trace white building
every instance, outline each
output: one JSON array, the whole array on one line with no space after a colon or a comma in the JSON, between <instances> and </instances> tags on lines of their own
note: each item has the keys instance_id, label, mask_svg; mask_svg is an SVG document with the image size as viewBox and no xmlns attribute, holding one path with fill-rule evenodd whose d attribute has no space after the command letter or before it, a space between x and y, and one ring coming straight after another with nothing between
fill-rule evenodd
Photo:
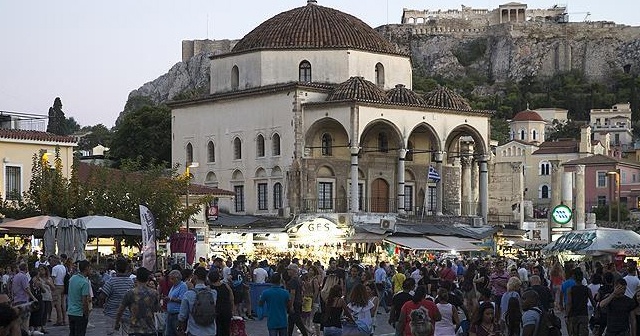
<instances>
[{"instance_id":1,"label":"white building","mask_svg":"<svg viewBox=\"0 0 640 336\"><path fill-rule=\"evenodd\" d=\"M611 138L611 145L616 147L620 151L624 151L633 147L633 138L631 120L631 116L632 112L629 103L623 103L613 105L611 109L591 109L590 114L590 124L594 133L594 140L600 140L605 134L609 133Z\"/></svg>"},{"instance_id":2,"label":"white building","mask_svg":"<svg viewBox=\"0 0 640 336\"><path fill-rule=\"evenodd\" d=\"M474 215L487 213L488 176L489 112L472 110L461 96L443 87L423 98L412 91L412 68L409 56L402 53L370 27L354 16L322 6L311 0L306 5L279 14L262 23L236 44L232 52L211 57L211 94L203 99L172 102L172 162L183 166L191 162L199 162L198 166L190 170L195 182L235 191L236 197L230 201L221 200L220 208L236 214L281 215L305 212L359 212L392 213L419 212L425 203L429 212ZM430 165L441 175L441 182L426 179Z\"/></svg>"}]
</instances>

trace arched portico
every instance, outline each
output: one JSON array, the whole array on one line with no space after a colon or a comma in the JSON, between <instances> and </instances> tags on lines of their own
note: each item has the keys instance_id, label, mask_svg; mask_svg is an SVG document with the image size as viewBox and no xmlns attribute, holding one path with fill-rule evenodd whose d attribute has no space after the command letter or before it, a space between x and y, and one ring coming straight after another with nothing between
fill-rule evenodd
<instances>
[{"instance_id":1,"label":"arched portico","mask_svg":"<svg viewBox=\"0 0 640 336\"><path fill-rule=\"evenodd\" d=\"M441 191L439 198L437 196L442 184L428 180L428 175L429 167L433 166L437 171L441 171L441 142L440 137L434 128L428 123L423 122L416 125L408 135L404 150L399 150L398 173L398 195L399 211L403 211L416 214L421 208L427 205L422 197L422 202L414 206L412 202L407 202L407 197L414 197L418 184L407 185L405 175L405 166L410 168L414 171L420 172L418 180L420 191L423 187L435 191L434 198L437 199L435 209L431 209L430 204L428 208L421 210L435 211L436 214L442 214L441 206L442 202Z\"/></svg>"},{"instance_id":2,"label":"arched portico","mask_svg":"<svg viewBox=\"0 0 640 336\"><path fill-rule=\"evenodd\" d=\"M445 144L447 163L449 167L453 167L452 172L454 176L460 175L451 179L460 181L460 185L455 185L447 184L452 187L447 195L449 202L450 211L455 212L459 212L464 216L474 216L479 215L486 220L488 212L488 169L487 165L488 155L487 142L477 129L467 124L463 124L452 129L447 136ZM459 170L454 167L460 167Z\"/></svg>"}]
</instances>

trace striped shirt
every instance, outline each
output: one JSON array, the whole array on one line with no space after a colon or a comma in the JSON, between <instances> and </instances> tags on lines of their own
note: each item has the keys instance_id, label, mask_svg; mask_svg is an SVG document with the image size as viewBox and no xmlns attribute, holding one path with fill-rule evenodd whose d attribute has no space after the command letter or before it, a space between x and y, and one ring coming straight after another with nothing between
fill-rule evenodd
<instances>
[{"instance_id":1,"label":"striped shirt","mask_svg":"<svg viewBox=\"0 0 640 336\"><path fill-rule=\"evenodd\" d=\"M104 314L112 318L115 318L119 307L125 294L134 287L134 281L127 275L117 275L104 284L100 291L105 294L107 298L103 307ZM126 321L131 314L127 308L124 312L123 317Z\"/></svg>"}]
</instances>

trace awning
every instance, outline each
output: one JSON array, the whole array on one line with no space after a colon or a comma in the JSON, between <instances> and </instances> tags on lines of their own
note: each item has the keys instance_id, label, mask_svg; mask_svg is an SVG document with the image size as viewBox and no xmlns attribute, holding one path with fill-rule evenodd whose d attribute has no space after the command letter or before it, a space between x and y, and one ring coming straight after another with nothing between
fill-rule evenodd
<instances>
[{"instance_id":1,"label":"awning","mask_svg":"<svg viewBox=\"0 0 640 336\"><path fill-rule=\"evenodd\" d=\"M366 232L358 232L349 237L345 240L350 243L371 243L380 242L388 236L387 234L378 234Z\"/></svg>"},{"instance_id":2,"label":"awning","mask_svg":"<svg viewBox=\"0 0 640 336\"><path fill-rule=\"evenodd\" d=\"M472 244L466 240L462 238L454 236L428 236L427 238L445 246L450 250L463 251L478 251L482 249L481 247Z\"/></svg>"},{"instance_id":3,"label":"awning","mask_svg":"<svg viewBox=\"0 0 640 336\"><path fill-rule=\"evenodd\" d=\"M394 244L413 250L418 250L441 251L447 251L451 249L432 240L422 237L388 237L383 240L386 242Z\"/></svg>"}]
</instances>

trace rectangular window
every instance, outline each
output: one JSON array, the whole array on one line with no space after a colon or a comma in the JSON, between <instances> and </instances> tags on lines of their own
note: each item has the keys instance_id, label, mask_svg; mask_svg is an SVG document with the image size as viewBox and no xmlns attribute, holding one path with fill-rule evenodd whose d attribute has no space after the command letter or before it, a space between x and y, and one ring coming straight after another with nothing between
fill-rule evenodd
<instances>
[{"instance_id":1,"label":"rectangular window","mask_svg":"<svg viewBox=\"0 0 640 336\"><path fill-rule=\"evenodd\" d=\"M5 184L6 200L20 200L22 195L21 180L21 167L13 166L5 166Z\"/></svg>"},{"instance_id":2,"label":"rectangular window","mask_svg":"<svg viewBox=\"0 0 640 336\"><path fill-rule=\"evenodd\" d=\"M244 198L244 186L242 185L236 185L238 186L234 186L235 197L234 202L235 208L235 212L243 212L245 211Z\"/></svg>"},{"instance_id":3,"label":"rectangular window","mask_svg":"<svg viewBox=\"0 0 640 336\"><path fill-rule=\"evenodd\" d=\"M328 210L333 209L333 182L318 182L318 209L324 210Z\"/></svg>"},{"instance_id":4,"label":"rectangular window","mask_svg":"<svg viewBox=\"0 0 640 336\"><path fill-rule=\"evenodd\" d=\"M268 210L268 194L267 183L259 183L257 193L258 191L258 210Z\"/></svg>"},{"instance_id":5,"label":"rectangular window","mask_svg":"<svg viewBox=\"0 0 640 336\"><path fill-rule=\"evenodd\" d=\"M606 172L597 172L597 187L599 188L603 188L607 186L607 176Z\"/></svg>"},{"instance_id":6,"label":"rectangular window","mask_svg":"<svg viewBox=\"0 0 640 336\"><path fill-rule=\"evenodd\" d=\"M404 207L405 211L413 211L413 186L411 185L405 185L404 188Z\"/></svg>"},{"instance_id":7,"label":"rectangular window","mask_svg":"<svg viewBox=\"0 0 640 336\"><path fill-rule=\"evenodd\" d=\"M621 182L622 184L626 184L627 182L627 177L626 172L621 172Z\"/></svg>"},{"instance_id":8,"label":"rectangular window","mask_svg":"<svg viewBox=\"0 0 640 336\"><path fill-rule=\"evenodd\" d=\"M278 209L282 208L282 184L278 183L275 183L273 187L273 203L274 209Z\"/></svg>"},{"instance_id":9,"label":"rectangular window","mask_svg":"<svg viewBox=\"0 0 640 336\"><path fill-rule=\"evenodd\" d=\"M605 196L598 196L597 203L598 201L598 206L603 206L607 204L607 197Z\"/></svg>"},{"instance_id":10,"label":"rectangular window","mask_svg":"<svg viewBox=\"0 0 640 336\"><path fill-rule=\"evenodd\" d=\"M636 174L632 174L632 182L635 183L637 182L637 176Z\"/></svg>"},{"instance_id":11,"label":"rectangular window","mask_svg":"<svg viewBox=\"0 0 640 336\"><path fill-rule=\"evenodd\" d=\"M427 211L431 211L432 212L436 211L436 199L437 201L436 187L434 186L429 186L428 188L427 201L426 207L427 205Z\"/></svg>"}]
</instances>

